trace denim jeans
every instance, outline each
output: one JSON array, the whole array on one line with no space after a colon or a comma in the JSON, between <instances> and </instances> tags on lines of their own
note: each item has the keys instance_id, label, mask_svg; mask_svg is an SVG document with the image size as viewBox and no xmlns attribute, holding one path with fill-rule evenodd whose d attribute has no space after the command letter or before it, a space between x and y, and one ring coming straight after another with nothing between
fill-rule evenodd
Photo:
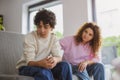
<instances>
[{"instance_id":1,"label":"denim jeans","mask_svg":"<svg viewBox=\"0 0 120 80\"><path fill-rule=\"evenodd\" d=\"M99 63L97 63L87 66L87 71L90 76L93 76L93 79L96 80L105 80L105 73L103 64Z\"/></svg>"},{"instance_id":2,"label":"denim jeans","mask_svg":"<svg viewBox=\"0 0 120 80\"><path fill-rule=\"evenodd\" d=\"M57 80L72 80L72 73L70 64L66 62L61 62L59 63L52 69L48 69L40 67L25 66L24 66L20 68L19 69L19 75L29 76L34 77L35 80L54 80L55 77Z\"/></svg>"},{"instance_id":3,"label":"denim jeans","mask_svg":"<svg viewBox=\"0 0 120 80\"><path fill-rule=\"evenodd\" d=\"M77 76L79 79L80 80L90 80L89 76L86 69L82 72L81 73L78 69L78 66L74 65L72 65L72 70L73 74Z\"/></svg>"},{"instance_id":4,"label":"denim jeans","mask_svg":"<svg viewBox=\"0 0 120 80\"><path fill-rule=\"evenodd\" d=\"M72 65L72 70L74 75L76 75L79 79L80 80L90 80L89 76L93 76L94 80L105 80L105 76L104 73L105 75L104 70L104 66L100 63L93 63L95 64L88 65L86 69L82 72L78 71L78 66L74 65Z\"/></svg>"}]
</instances>

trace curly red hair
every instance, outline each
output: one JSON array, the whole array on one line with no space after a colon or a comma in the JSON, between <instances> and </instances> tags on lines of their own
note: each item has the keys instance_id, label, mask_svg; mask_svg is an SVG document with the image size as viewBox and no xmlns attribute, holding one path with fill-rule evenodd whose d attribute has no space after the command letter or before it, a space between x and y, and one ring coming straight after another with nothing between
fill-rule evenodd
<instances>
[{"instance_id":1,"label":"curly red hair","mask_svg":"<svg viewBox=\"0 0 120 80\"><path fill-rule=\"evenodd\" d=\"M87 29L87 28L91 28L93 30L94 34L93 38L90 42L90 45L95 55L97 52L98 52L101 45L101 35L99 26L92 22L87 22L85 23L79 28L77 34L76 32L75 39L76 45L78 45L81 41L82 43L82 37L83 31Z\"/></svg>"}]
</instances>

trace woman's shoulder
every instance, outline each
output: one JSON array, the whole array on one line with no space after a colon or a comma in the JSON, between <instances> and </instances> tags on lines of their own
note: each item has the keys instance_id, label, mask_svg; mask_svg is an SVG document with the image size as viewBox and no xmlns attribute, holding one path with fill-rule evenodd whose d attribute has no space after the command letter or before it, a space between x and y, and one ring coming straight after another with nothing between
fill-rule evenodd
<instances>
[{"instance_id":1,"label":"woman's shoulder","mask_svg":"<svg viewBox=\"0 0 120 80\"><path fill-rule=\"evenodd\" d=\"M70 40L74 39L74 36L72 34L71 36L67 36L63 37L63 39L67 39Z\"/></svg>"},{"instance_id":2,"label":"woman's shoulder","mask_svg":"<svg viewBox=\"0 0 120 80\"><path fill-rule=\"evenodd\" d=\"M74 36L66 36L61 39L59 40L62 42L72 42L74 40Z\"/></svg>"}]
</instances>

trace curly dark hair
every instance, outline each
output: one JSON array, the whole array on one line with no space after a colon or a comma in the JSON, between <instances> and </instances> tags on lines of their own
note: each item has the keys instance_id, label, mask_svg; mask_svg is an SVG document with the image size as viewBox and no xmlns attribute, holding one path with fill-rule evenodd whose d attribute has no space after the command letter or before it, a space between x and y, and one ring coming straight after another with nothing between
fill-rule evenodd
<instances>
[{"instance_id":1,"label":"curly dark hair","mask_svg":"<svg viewBox=\"0 0 120 80\"><path fill-rule=\"evenodd\" d=\"M87 29L87 28L91 28L93 30L94 34L93 38L90 42L90 46L91 46L94 53L96 54L98 51L101 45L101 35L99 26L94 23L93 21L93 23L91 22L87 23L86 21L86 23L82 25L75 36L75 41L77 45L81 42L82 42L82 37L83 31Z\"/></svg>"},{"instance_id":2,"label":"curly dark hair","mask_svg":"<svg viewBox=\"0 0 120 80\"><path fill-rule=\"evenodd\" d=\"M39 25L40 21L43 21L43 24L50 24L51 27L54 28L56 24L56 17L54 13L52 11L44 9L40 9L42 10L39 10L39 12L37 12L34 18L34 23L37 27Z\"/></svg>"}]
</instances>

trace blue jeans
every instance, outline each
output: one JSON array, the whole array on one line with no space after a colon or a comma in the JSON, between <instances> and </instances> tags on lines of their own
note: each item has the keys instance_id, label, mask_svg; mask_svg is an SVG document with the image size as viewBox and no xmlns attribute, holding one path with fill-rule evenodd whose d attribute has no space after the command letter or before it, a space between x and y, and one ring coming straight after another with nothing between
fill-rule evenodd
<instances>
[{"instance_id":1,"label":"blue jeans","mask_svg":"<svg viewBox=\"0 0 120 80\"><path fill-rule=\"evenodd\" d=\"M72 73L71 68L69 63L65 62L61 62L59 63L52 69L48 69L40 67L25 66L24 66L20 68L19 69L19 75L29 76L34 77L35 80L54 80L54 78L57 78L57 80L72 80Z\"/></svg>"},{"instance_id":2,"label":"blue jeans","mask_svg":"<svg viewBox=\"0 0 120 80\"><path fill-rule=\"evenodd\" d=\"M90 80L89 76L86 69L82 72L81 73L78 69L78 66L74 65L72 65L72 73L78 77L79 79L80 80Z\"/></svg>"},{"instance_id":3,"label":"blue jeans","mask_svg":"<svg viewBox=\"0 0 120 80\"><path fill-rule=\"evenodd\" d=\"M105 80L105 73L103 64L99 63L97 63L87 66L87 71L89 75L89 76L93 76L94 80Z\"/></svg>"},{"instance_id":4,"label":"blue jeans","mask_svg":"<svg viewBox=\"0 0 120 80\"><path fill-rule=\"evenodd\" d=\"M104 70L104 66L100 63L95 63L91 65L88 65L86 69L82 72L78 71L78 66L72 65L72 70L74 75L76 75L79 79L80 80L90 80L89 76L93 76L94 80L105 80L105 76L104 73L105 75Z\"/></svg>"}]
</instances>

